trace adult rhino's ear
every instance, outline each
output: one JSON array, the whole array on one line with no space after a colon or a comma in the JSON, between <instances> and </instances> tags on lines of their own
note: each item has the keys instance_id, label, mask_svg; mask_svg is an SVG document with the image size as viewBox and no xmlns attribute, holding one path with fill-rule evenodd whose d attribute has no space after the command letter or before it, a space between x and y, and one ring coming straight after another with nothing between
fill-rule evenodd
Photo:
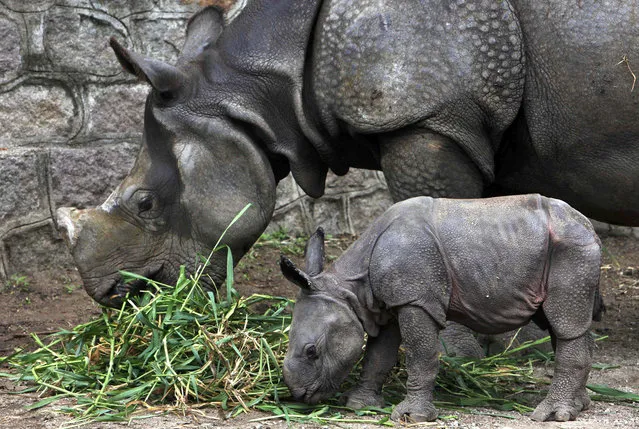
<instances>
[{"instance_id":1,"label":"adult rhino's ear","mask_svg":"<svg viewBox=\"0 0 639 429\"><path fill-rule=\"evenodd\" d=\"M224 27L223 11L216 6L209 6L201 10L191 17L187 25L186 36L185 42L181 52L179 61L181 62L198 56L202 51L215 42L221 33Z\"/></svg>"},{"instance_id":2,"label":"adult rhino's ear","mask_svg":"<svg viewBox=\"0 0 639 429\"><path fill-rule=\"evenodd\" d=\"M170 93L176 91L182 87L186 79L183 73L175 67L161 61L150 59L124 48L114 37L111 37L110 44L124 70L138 77L140 80L148 82L152 87L161 93Z\"/></svg>"},{"instance_id":3,"label":"adult rhino's ear","mask_svg":"<svg viewBox=\"0 0 639 429\"><path fill-rule=\"evenodd\" d=\"M305 270L311 277L319 275L323 270L325 253L324 238L324 231L320 226L313 235L309 239L306 246L305 255L305 259L306 265Z\"/></svg>"},{"instance_id":4,"label":"adult rhino's ear","mask_svg":"<svg viewBox=\"0 0 639 429\"><path fill-rule=\"evenodd\" d=\"M313 289L311 277L296 267L294 263L290 259L283 255L281 255L280 260L280 267L283 274L288 280L297 285L301 288L309 291Z\"/></svg>"}]
</instances>

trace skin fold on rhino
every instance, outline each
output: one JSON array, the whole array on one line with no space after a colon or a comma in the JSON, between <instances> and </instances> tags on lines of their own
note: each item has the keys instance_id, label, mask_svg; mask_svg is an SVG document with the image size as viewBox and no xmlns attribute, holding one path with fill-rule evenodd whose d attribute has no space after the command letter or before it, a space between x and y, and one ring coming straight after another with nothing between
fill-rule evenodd
<instances>
[{"instance_id":1,"label":"skin fold on rhino","mask_svg":"<svg viewBox=\"0 0 639 429\"><path fill-rule=\"evenodd\" d=\"M404 345L408 378L406 398L393 409L392 419L435 420L438 414L433 404L433 390L438 369L438 331L444 327L446 320L453 320L479 332L493 334L516 329L532 320L549 330L556 355L555 373L548 394L531 416L535 420L572 420L591 403L585 388L591 366L594 343L588 330L593 319L598 319L601 306L598 290L601 256L601 244L588 219L562 201L534 195L523 195L475 200L417 197L396 204L378 219L327 269L323 270L323 230L319 230L309 239L304 272L282 255L281 266L284 275L301 288L295 305L289 338L289 347L283 366L283 377L294 398L313 404L329 397L336 392L362 353L364 333L368 334L360 381L344 396L348 407L385 406L381 387L396 361L400 342Z\"/></svg>"},{"instance_id":2,"label":"skin fold on rhino","mask_svg":"<svg viewBox=\"0 0 639 429\"><path fill-rule=\"evenodd\" d=\"M632 19L636 1L616 3L589 1L489 0L478 2L334 0L252 0L232 21L225 23L221 11L211 7L203 9L188 22L186 41L175 66L141 56L112 39L111 45L124 70L151 85L145 109L142 149L132 170L102 206L85 210L60 208L57 218L90 296L105 305L118 306L125 294L142 286L141 282L123 283L118 272L125 269L170 284L175 280L182 264L192 273L198 262L197 254L207 255L233 217L249 202L253 205L224 238L237 262L266 227L274 212L276 184L290 172L308 196L322 196L327 170L346 175L350 167L383 170L395 201L419 195L466 198L534 192L561 198L589 216L620 224L639 225L639 123L632 77L620 58L639 59L639 35ZM211 285L224 279L224 256L214 257L206 277Z\"/></svg>"}]
</instances>

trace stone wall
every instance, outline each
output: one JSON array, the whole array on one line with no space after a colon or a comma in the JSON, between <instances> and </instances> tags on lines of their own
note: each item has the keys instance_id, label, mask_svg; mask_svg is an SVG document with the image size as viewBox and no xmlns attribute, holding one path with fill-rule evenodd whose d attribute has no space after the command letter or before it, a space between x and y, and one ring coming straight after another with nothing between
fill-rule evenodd
<instances>
[{"instance_id":1,"label":"stone wall","mask_svg":"<svg viewBox=\"0 0 639 429\"><path fill-rule=\"evenodd\" d=\"M141 137L144 102L148 88L122 72L107 42L110 36L115 36L126 46L145 55L171 62L177 58L188 17L203 4L213 1L143 0L0 0L0 280L17 273L48 279L56 277L73 266L70 256L54 228L53 215L58 206L86 207L101 203L131 167L136 155ZM343 178L329 176L326 196L318 200L307 198L289 177L279 185L277 207L271 230L282 227L290 231L310 233L319 224L332 233L360 231L391 203L381 172L353 171ZM628 228L611 231L625 234L634 233ZM612 227L601 225L606 231Z\"/></svg>"},{"instance_id":2,"label":"stone wall","mask_svg":"<svg viewBox=\"0 0 639 429\"><path fill-rule=\"evenodd\" d=\"M126 46L145 55L174 63L182 44L187 20L201 4L176 0L0 0L0 280L16 273L47 279L58 277L73 265L65 245L56 232L52 216L59 206L87 207L101 203L131 167L137 153L141 137L144 103L148 88L123 72L108 44L108 37L115 36ZM309 232L321 223L330 232L357 232L368 222L363 218L381 213L390 202L381 173L358 171L343 178L329 177L326 198L315 201L305 196L289 177L278 188L279 201L272 229L282 227L295 232Z\"/></svg>"}]
</instances>

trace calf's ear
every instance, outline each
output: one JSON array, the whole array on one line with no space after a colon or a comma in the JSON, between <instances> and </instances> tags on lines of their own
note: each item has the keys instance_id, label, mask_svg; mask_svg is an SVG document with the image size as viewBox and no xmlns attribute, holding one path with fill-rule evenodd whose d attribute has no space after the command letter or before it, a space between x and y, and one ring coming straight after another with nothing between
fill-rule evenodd
<instances>
[{"instance_id":1,"label":"calf's ear","mask_svg":"<svg viewBox=\"0 0 639 429\"><path fill-rule=\"evenodd\" d=\"M306 265L305 270L311 277L319 275L323 270L325 253L324 238L324 231L320 226L313 235L309 239L306 246L305 255L305 259Z\"/></svg>"},{"instance_id":2,"label":"calf's ear","mask_svg":"<svg viewBox=\"0 0 639 429\"><path fill-rule=\"evenodd\" d=\"M295 265L292 261L285 256L281 254L280 261L280 267L283 274L288 280L297 285L301 288L309 291L312 290L312 281L310 276L299 269Z\"/></svg>"}]
</instances>

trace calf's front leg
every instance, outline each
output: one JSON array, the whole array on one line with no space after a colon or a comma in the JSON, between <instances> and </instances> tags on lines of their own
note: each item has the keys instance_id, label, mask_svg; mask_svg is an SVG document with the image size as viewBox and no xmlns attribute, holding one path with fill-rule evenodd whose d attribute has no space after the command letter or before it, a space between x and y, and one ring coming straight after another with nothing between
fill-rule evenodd
<instances>
[{"instance_id":1,"label":"calf's front leg","mask_svg":"<svg viewBox=\"0 0 639 429\"><path fill-rule=\"evenodd\" d=\"M368 338L359 381L357 385L343 395L342 398L348 407L356 409L363 408L369 406L384 407L384 400L382 394L383 383L396 363L399 346L401 341L400 332L397 320L393 320L381 328L377 337L370 337Z\"/></svg>"},{"instance_id":2,"label":"calf's front leg","mask_svg":"<svg viewBox=\"0 0 639 429\"><path fill-rule=\"evenodd\" d=\"M432 421L437 418L438 412L432 403L435 380L438 370L438 336L439 326L424 309L416 306L407 305L399 308L398 317L402 340L406 354L406 364L408 376L407 383L407 393L405 399L394 408L391 417L395 421L403 418L413 421Z\"/></svg>"}]
</instances>

